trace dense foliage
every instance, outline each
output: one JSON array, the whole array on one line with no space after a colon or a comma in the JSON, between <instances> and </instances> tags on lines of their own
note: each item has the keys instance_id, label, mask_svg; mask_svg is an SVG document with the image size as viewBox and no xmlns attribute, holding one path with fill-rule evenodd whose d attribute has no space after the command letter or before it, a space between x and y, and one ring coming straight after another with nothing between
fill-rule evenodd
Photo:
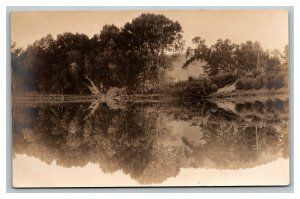
<instances>
[{"instance_id":1,"label":"dense foliage","mask_svg":"<svg viewBox=\"0 0 300 199\"><path fill-rule=\"evenodd\" d=\"M189 47L186 52L187 60L183 67L186 67L192 63L198 60L205 62L203 66L205 71L208 76L214 76L226 73L239 74L240 76L244 75L249 72L255 70L268 71L277 71L282 70L281 57L279 50L268 51L270 50L263 50L261 46L258 42L247 41L244 43L236 44L227 39L226 40L218 39L216 43L210 46L206 44L205 40L199 37L195 37L192 42L197 46L194 48Z\"/></svg>"},{"instance_id":2,"label":"dense foliage","mask_svg":"<svg viewBox=\"0 0 300 199\"><path fill-rule=\"evenodd\" d=\"M194 37L193 42L196 46L194 49L189 47L186 52L187 61L184 63L183 68L185 68L199 60L203 62L203 67L208 79L210 90L214 90L215 87L220 88L230 85L235 84L236 89L243 89L247 90L252 89L271 89L288 88L288 46L286 45L283 54L278 50L268 51L270 50L263 50L259 43L257 42L248 41L240 44L236 44L227 39L223 40L219 39L216 43L210 46L206 45L205 40L198 37ZM197 79L200 81L204 77ZM192 84L188 86L192 89ZM186 93L187 96L190 96Z\"/></svg>"},{"instance_id":3,"label":"dense foliage","mask_svg":"<svg viewBox=\"0 0 300 199\"><path fill-rule=\"evenodd\" d=\"M277 50L264 50L258 42L247 41L238 45L227 39L218 39L215 44L208 46L203 38L195 37L193 41L195 48L188 47L186 51L186 61L182 67L185 68L197 61L201 61L205 74L198 77L175 83L168 82L165 74L184 47L182 36L183 31L180 24L169 19L162 15L143 14L120 27L113 25L104 25L99 33L90 38L86 34L63 33L54 38L48 35L36 41L25 49L18 49L14 43L11 49L11 59L13 75L13 91L17 93L28 92L34 92L42 94L89 94L90 90L87 85L91 83L101 91L105 93L112 87L125 88L128 94L139 93L170 93L182 100L192 101L203 98L225 86L235 84L237 89L267 89L287 87L288 53L288 45L283 53Z\"/></svg>"},{"instance_id":4,"label":"dense foliage","mask_svg":"<svg viewBox=\"0 0 300 199\"><path fill-rule=\"evenodd\" d=\"M170 66L171 60L170 53L180 51L182 47L182 28L178 22L174 22L162 15L147 14L143 14L120 28L114 25L105 25L102 29L100 33L95 35L91 38L84 34L65 33L58 35L55 40L50 34L44 37L30 45L25 49L17 49L12 44L12 64L14 80L13 85L16 92L60 93L70 93L74 94L89 93L85 76L91 78L94 83L105 92L111 87L127 87L131 90L140 90L146 83L154 83L160 79L166 68Z\"/></svg>"}]
</instances>

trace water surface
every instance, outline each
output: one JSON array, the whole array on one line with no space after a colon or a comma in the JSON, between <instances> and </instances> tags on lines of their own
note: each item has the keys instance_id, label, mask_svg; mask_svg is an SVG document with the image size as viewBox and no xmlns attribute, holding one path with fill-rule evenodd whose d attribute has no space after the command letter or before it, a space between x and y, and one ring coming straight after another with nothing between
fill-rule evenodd
<instances>
[{"instance_id":1,"label":"water surface","mask_svg":"<svg viewBox=\"0 0 300 199\"><path fill-rule=\"evenodd\" d=\"M236 103L229 110L224 103L215 104L207 101L189 106L173 103L129 103L120 107L112 107L105 103L87 103L28 105L18 105L14 107L13 114L14 119L13 138L13 182L15 187L49 187L70 186L75 187L104 186L175 186L204 185L208 186L219 185L286 185L289 181L288 102L275 99L263 101Z\"/></svg>"}]
</instances>

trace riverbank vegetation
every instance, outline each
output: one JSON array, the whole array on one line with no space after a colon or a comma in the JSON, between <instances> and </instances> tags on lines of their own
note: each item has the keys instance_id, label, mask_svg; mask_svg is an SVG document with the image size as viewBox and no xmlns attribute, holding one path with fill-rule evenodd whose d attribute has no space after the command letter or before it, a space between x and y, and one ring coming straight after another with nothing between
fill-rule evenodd
<instances>
[{"instance_id":1,"label":"riverbank vegetation","mask_svg":"<svg viewBox=\"0 0 300 199\"><path fill-rule=\"evenodd\" d=\"M264 50L258 42L247 41L244 43L236 44L227 39L225 40L218 39L216 43L210 46L206 44L205 40L199 37L196 37L192 40L196 47L194 48L189 47L186 52L187 61L183 66L184 68L189 67L194 63L199 60L204 63L202 66L205 72L205 75L196 79L192 78L185 82L181 82L180 85L188 85L186 91L194 90L193 94L198 93L205 93L209 96L221 89L225 90L224 94L228 94L223 87L230 87L235 89L228 92L232 92L236 90L249 90L253 89L258 90L274 90L288 88L288 46L286 45L283 54L278 50ZM208 82L205 87L198 86L195 91L193 83L186 83L191 80L194 82ZM194 98L194 95L189 95L187 91L185 97L189 97ZM202 92L196 91L196 90L201 88ZM220 97L222 95L216 95Z\"/></svg>"},{"instance_id":2,"label":"riverbank vegetation","mask_svg":"<svg viewBox=\"0 0 300 199\"><path fill-rule=\"evenodd\" d=\"M120 27L113 24L103 26L99 33L89 38L86 34L74 33L63 33L54 38L48 35L36 41L25 49L19 48L13 43L11 47L12 80L13 94L18 95L33 93L40 95L103 95L112 90L122 90L122 95L148 94L162 94L176 97L182 102L192 103L212 96L221 89L234 85L235 90L241 90L279 89L288 87L288 46L285 46L285 51L273 50L264 50L258 42L249 41L239 44L234 43L228 39L218 39L213 45L208 45L205 40L197 36L193 40L194 47L186 47L186 59L183 66L174 66L173 64L184 49L183 30L179 22L173 21L162 15L148 14L143 14ZM191 77L183 81L170 81L167 77L168 70L177 67L187 68L199 61L203 63L196 67L203 67L204 73L198 77Z\"/></svg>"}]
</instances>

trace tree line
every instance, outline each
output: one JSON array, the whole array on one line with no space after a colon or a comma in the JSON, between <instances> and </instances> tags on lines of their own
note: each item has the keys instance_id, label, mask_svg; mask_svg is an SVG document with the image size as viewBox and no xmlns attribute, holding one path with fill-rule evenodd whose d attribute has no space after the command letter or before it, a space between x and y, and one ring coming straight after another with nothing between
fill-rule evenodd
<instances>
[{"instance_id":1,"label":"tree line","mask_svg":"<svg viewBox=\"0 0 300 199\"><path fill-rule=\"evenodd\" d=\"M130 92L137 92L146 93L145 88L150 86L163 87L167 85L166 74L167 69L171 67L177 56L184 48L183 31L179 22L170 20L163 15L147 14L142 14L120 27L113 25L104 25L100 32L89 38L86 34L68 33L59 34L55 40L50 34L36 41L25 49L18 48L13 43L11 49L11 59L13 75L13 92L35 92L45 94L49 93L70 94L89 94L90 90L87 85L92 81L103 93L112 87L125 88ZM205 40L197 36L192 40L195 47L186 47L186 61L182 67L186 68L200 60L205 73L204 77L190 78L186 81L173 84L170 92L177 94L176 89L183 93L190 93L198 95L205 95L227 85L237 82L237 88L246 89L269 87L268 88L285 86L287 81L288 59L288 46L285 46L285 50L282 54L279 50L264 50L258 42L249 41L239 44L234 43L228 39L218 39L213 45L208 45Z\"/></svg>"},{"instance_id":2,"label":"tree line","mask_svg":"<svg viewBox=\"0 0 300 199\"><path fill-rule=\"evenodd\" d=\"M183 69L189 67L200 60L205 73L202 77L195 78L191 77L185 81L178 82L171 86L173 91L174 95L179 96L179 100L183 103L189 103L199 101L199 99L209 97L210 94L215 92L222 87L234 85L237 90L261 89L265 89L269 90L273 89L288 88L288 45L285 46L284 52L280 52L278 49L270 50L264 50L259 42L247 41L238 45L228 39L223 40L219 38L213 45L208 45L205 40L200 37L196 37L192 40L195 47L188 47L186 51L186 61L183 65Z\"/></svg>"},{"instance_id":3,"label":"tree line","mask_svg":"<svg viewBox=\"0 0 300 199\"><path fill-rule=\"evenodd\" d=\"M187 60L182 67L186 67L196 61L201 60L205 63L203 66L205 72L209 77L220 75L227 73L232 73L241 76L245 75L250 72L254 72L258 73L265 72L277 72L283 70L287 70L287 65L288 57L287 52L288 48L286 44L284 53L282 53L277 49L271 50L264 50L259 42L254 42L249 40L243 43L239 44L234 43L228 39L222 40L223 39L218 39L215 44L210 45L212 46L207 45L205 40L200 37L196 37L192 40L195 48L188 47L186 53Z\"/></svg>"},{"instance_id":4,"label":"tree line","mask_svg":"<svg viewBox=\"0 0 300 199\"><path fill-rule=\"evenodd\" d=\"M95 84L105 92L111 87L126 87L130 90L137 90L146 84L153 84L163 78L164 71L171 65L172 58L171 54L178 52L183 48L182 32L182 28L180 24L169 19L162 15L147 14L143 14L119 28L114 25L104 25L100 33L90 38L86 34L72 33L67 33L59 34L56 39L48 35L36 41L25 49L16 48L16 44L12 44L11 53L11 57L13 76L13 85L15 89L20 89L20 91L29 92L35 91L39 93L66 93L85 94L90 92L86 85L88 82L85 77L89 77Z\"/></svg>"}]
</instances>

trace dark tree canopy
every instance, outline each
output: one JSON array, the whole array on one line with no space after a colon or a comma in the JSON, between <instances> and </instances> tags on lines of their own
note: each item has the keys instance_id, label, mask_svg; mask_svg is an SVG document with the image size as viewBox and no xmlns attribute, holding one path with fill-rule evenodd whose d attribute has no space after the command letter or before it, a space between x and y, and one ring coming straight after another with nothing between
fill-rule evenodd
<instances>
[{"instance_id":1,"label":"dark tree canopy","mask_svg":"<svg viewBox=\"0 0 300 199\"><path fill-rule=\"evenodd\" d=\"M123 29L123 34L122 35L128 42L134 50L147 51L154 53L161 54L166 52L164 51L178 51L182 46L181 40L182 38L182 30L181 26L178 22L174 22L162 15L147 14L143 14L137 18L133 19L131 23L126 23Z\"/></svg>"},{"instance_id":2,"label":"dark tree canopy","mask_svg":"<svg viewBox=\"0 0 300 199\"><path fill-rule=\"evenodd\" d=\"M43 93L69 93L73 94L88 93L86 75L105 93L110 87L126 87L131 90L139 90L147 84L154 84L162 80L165 69L169 67L173 57L169 55L175 52L179 52L183 47L182 34L182 28L178 22L174 22L162 15L148 14L142 14L120 28L114 25L104 25L99 34L96 34L91 38L84 34L65 33L58 35L55 40L50 34L38 40L24 50L16 50L12 49L12 62L16 77L26 83L25 80L30 78L35 81L27 85L27 90Z\"/></svg>"},{"instance_id":3,"label":"dark tree canopy","mask_svg":"<svg viewBox=\"0 0 300 199\"><path fill-rule=\"evenodd\" d=\"M121 44L120 46L126 58L122 65L126 67L129 71L127 78L128 86L135 87L137 82L146 82L147 80L153 83L153 81L157 81L157 77L159 77L159 73L168 67L170 63L169 56L165 53L177 52L183 49L182 32L182 28L178 22L174 22L162 15L147 14L143 14L137 18L133 19L131 23L126 23L121 33Z\"/></svg>"}]
</instances>

